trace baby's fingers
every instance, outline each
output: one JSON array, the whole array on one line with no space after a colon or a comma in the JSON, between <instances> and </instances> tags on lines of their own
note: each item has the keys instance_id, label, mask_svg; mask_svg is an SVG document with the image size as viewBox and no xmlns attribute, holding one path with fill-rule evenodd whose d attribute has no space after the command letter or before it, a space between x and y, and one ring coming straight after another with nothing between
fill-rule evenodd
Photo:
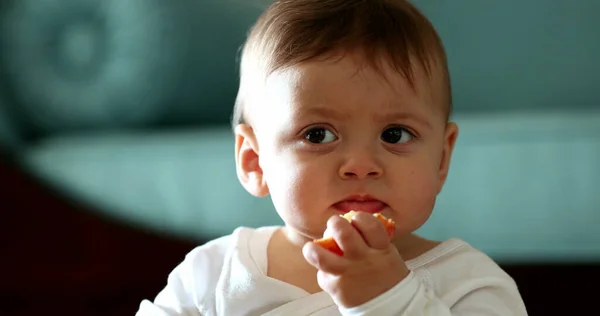
<instances>
[{"instance_id":1,"label":"baby's fingers","mask_svg":"<svg viewBox=\"0 0 600 316\"><path fill-rule=\"evenodd\" d=\"M360 233L348 220L338 216L334 216L327 222L328 229L339 247L343 252L345 257L350 258L360 257L368 251L368 247Z\"/></svg>"},{"instance_id":2,"label":"baby's fingers","mask_svg":"<svg viewBox=\"0 0 600 316\"><path fill-rule=\"evenodd\" d=\"M355 215L353 219L352 224L358 231L368 246L375 249L387 249L389 245L390 241L386 229L380 220L368 213L360 212Z\"/></svg>"},{"instance_id":3,"label":"baby's fingers","mask_svg":"<svg viewBox=\"0 0 600 316\"><path fill-rule=\"evenodd\" d=\"M308 263L312 265L319 270L329 274L338 275L342 274L346 269L347 264L346 259L312 242L307 242L304 246L302 250L304 256Z\"/></svg>"}]
</instances>

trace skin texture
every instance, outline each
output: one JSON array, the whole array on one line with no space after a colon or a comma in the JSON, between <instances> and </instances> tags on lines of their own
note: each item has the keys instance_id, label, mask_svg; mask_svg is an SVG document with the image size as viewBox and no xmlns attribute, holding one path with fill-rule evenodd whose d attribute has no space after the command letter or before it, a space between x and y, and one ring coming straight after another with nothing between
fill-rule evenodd
<instances>
[{"instance_id":1,"label":"skin texture","mask_svg":"<svg viewBox=\"0 0 600 316\"><path fill-rule=\"evenodd\" d=\"M273 237L268 248L268 263L271 276L313 291L318 288L328 292L339 306L351 307L363 304L393 287L408 275L405 261L429 249L432 245L411 234L430 217L437 196L444 184L458 131L456 125L448 122L441 103L444 97L435 92L444 90L438 75L428 78L422 70L415 66L415 90L384 61L379 71L366 67L363 58L356 54L347 54L343 58L307 62L273 73L246 108L246 123L236 127L236 161L238 178L247 191L256 196L270 196L279 215L285 223L285 228ZM343 212L338 205L350 196L366 196L382 204L381 214L395 221L395 232L390 241L383 224L371 214L359 212L351 223L339 216ZM345 254L337 255L315 244L313 240L321 238L326 227ZM352 200L349 205L358 211L368 205ZM293 267L297 278L287 275L283 267ZM318 285L311 286L306 280L314 280Z\"/></svg>"}]
</instances>

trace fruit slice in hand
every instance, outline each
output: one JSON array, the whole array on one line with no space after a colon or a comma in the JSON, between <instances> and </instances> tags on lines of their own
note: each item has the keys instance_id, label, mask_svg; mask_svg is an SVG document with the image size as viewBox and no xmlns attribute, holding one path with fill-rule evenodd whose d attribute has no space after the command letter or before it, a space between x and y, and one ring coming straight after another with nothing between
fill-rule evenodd
<instances>
[{"instance_id":1,"label":"fruit slice in hand","mask_svg":"<svg viewBox=\"0 0 600 316\"><path fill-rule=\"evenodd\" d=\"M314 240L314 243L324 248L341 256L343 255L343 252L337 244L333 237L329 236L325 236L320 239ZM380 213L376 213L372 215L380 220L384 226L388 234L389 239L393 236L395 229L395 222L391 219L386 218ZM359 212L352 211L340 216L350 222L351 222L354 215L355 215Z\"/></svg>"}]
</instances>

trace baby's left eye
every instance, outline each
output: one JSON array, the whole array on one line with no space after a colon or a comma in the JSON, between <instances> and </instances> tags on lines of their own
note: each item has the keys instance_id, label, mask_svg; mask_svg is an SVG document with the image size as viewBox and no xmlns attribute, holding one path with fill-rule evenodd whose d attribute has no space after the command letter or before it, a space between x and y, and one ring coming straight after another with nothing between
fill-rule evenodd
<instances>
[{"instance_id":1,"label":"baby's left eye","mask_svg":"<svg viewBox=\"0 0 600 316\"><path fill-rule=\"evenodd\" d=\"M381 135L381 140L388 143L395 144L402 144L412 140L414 136L409 131L404 128L398 127L393 127L391 128L385 129Z\"/></svg>"},{"instance_id":2,"label":"baby's left eye","mask_svg":"<svg viewBox=\"0 0 600 316\"><path fill-rule=\"evenodd\" d=\"M310 142L312 143L319 144L329 143L335 141L337 138L335 134L328 129L323 127L316 127L311 129L306 132L304 138Z\"/></svg>"}]
</instances>

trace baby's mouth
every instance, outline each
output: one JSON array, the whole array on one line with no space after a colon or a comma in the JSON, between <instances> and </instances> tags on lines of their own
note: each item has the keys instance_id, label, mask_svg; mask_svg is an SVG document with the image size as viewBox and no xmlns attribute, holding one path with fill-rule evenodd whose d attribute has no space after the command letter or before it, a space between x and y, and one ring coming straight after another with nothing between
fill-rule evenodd
<instances>
[{"instance_id":1,"label":"baby's mouth","mask_svg":"<svg viewBox=\"0 0 600 316\"><path fill-rule=\"evenodd\" d=\"M334 208L344 213L346 213L353 210L358 212L363 211L361 212L374 213L378 213L387 207L387 204L375 199L366 199L362 200L352 199L347 199L349 200L344 200L337 203L333 205Z\"/></svg>"}]
</instances>

